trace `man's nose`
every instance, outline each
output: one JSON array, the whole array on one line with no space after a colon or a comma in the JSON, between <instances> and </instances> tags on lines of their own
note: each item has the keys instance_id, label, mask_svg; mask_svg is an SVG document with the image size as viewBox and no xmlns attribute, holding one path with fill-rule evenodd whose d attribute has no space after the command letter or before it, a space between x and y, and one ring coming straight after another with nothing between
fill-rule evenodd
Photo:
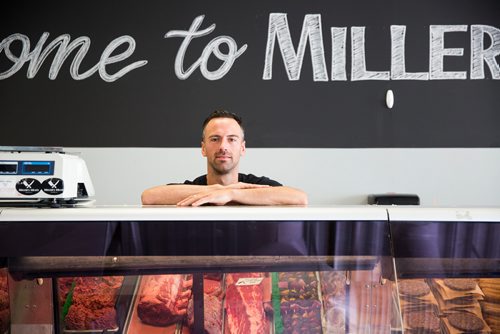
<instances>
[{"instance_id":1,"label":"man's nose","mask_svg":"<svg viewBox=\"0 0 500 334\"><path fill-rule=\"evenodd\" d=\"M219 150L224 151L226 151L229 145L229 141L225 138L223 138L220 142Z\"/></svg>"}]
</instances>

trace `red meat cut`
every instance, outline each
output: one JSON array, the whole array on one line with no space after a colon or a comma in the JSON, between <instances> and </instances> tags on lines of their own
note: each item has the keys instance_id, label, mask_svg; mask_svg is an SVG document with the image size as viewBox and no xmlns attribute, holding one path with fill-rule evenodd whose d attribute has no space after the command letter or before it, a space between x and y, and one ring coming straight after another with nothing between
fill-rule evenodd
<instances>
[{"instance_id":1,"label":"red meat cut","mask_svg":"<svg viewBox=\"0 0 500 334\"><path fill-rule=\"evenodd\" d=\"M269 324L266 318L264 307L264 291L261 285L255 285L235 286L240 278L257 277L262 277L263 275L259 273L238 273L236 274L228 274L226 277L226 284L227 282L225 303L226 313L226 333L237 334L251 333L256 334L260 334L269 333Z\"/></svg>"},{"instance_id":2,"label":"red meat cut","mask_svg":"<svg viewBox=\"0 0 500 334\"><path fill-rule=\"evenodd\" d=\"M191 293L192 280L185 279L183 275L157 275L153 276L143 276L146 281L141 292L137 310L138 315L142 322L156 326L166 326L182 320L187 312L188 303Z\"/></svg>"},{"instance_id":3,"label":"red meat cut","mask_svg":"<svg viewBox=\"0 0 500 334\"><path fill-rule=\"evenodd\" d=\"M124 279L124 276L104 276L102 277L85 277L61 278L58 280L59 304L63 305L74 281L75 283L71 304L65 319L65 329L70 330L112 330L118 328L116 313L114 306L122 284Z\"/></svg>"},{"instance_id":4,"label":"red meat cut","mask_svg":"<svg viewBox=\"0 0 500 334\"><path fill-rule=\"evenodd\" d=\"M204 332L210 334L218 334L222 333L222 299L224 295L222 289L222 283L220 280L208 279L208 275L204 275L203 293L204 297ZM193 299L191 298L189 303L188 314L188 323L190 327L193 327L194 322L193 305Z\"/></svg>"}]
</instances>

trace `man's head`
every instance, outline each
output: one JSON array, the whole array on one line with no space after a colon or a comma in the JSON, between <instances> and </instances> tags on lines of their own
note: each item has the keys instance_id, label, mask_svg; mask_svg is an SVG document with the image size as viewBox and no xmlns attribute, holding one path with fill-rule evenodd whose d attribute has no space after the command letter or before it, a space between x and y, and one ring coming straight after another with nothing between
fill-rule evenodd
<instances>
[{"instance_id":1,"label":"man's head","mask_svg":"<svg viewBox=\"0 0 500 334\"><path fill-rule=\"evenodd\" d=\"M207 158L207 165L209 172L213 172L219 175L224 175L233 172L238 174L239 158L245 154L245 147L244 132L241 118L235 114L222 110L216 110L209 115L205 120L203 124L202 140L201 144L202 148L202 155Z\"/></svg>"},{"instance_id":2,"label":"man's head","mask_svg":"<svg viewBox=\"0 0 500 334\"><path fill-rule=\"evenodd\" d=\"M225 110L214 110L204 121L202 127L202 141L203 141L205 134L205 129L207 125L212 119L219 118L225 118L234 119L238 124L239 125L244 137L244 131L242 123L242 118L236 114L235 113L231 113Z\"/></svg>"}]
</instances>

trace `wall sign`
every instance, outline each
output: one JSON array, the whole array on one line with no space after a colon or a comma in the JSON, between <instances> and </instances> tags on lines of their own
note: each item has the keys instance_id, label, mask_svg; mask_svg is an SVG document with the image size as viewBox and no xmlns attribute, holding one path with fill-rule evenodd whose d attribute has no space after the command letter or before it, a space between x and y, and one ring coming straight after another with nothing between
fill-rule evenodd
<instances>
[{"instance_id":1,"label":"wall sign","mask_svg":"<svg viewBox=\"0 0 500 334\"><path fill-rule=\"evenodd\" d=\"M201 121L212 109L223 108L243 115L249 147L499 147L500 113L498 93L500 74L500 4L494 0L483 0L480 5L465 1L442 0L399 3L366 0L347 4L341 1L293 2L279 0L259 4L222 1L210 5L198 0L188 8L180 1L142 5L131 1L93 6L92 1L74 18L73 9L56 2L46 5L33 4L28 11L20 4L8 4L8 16L0 31L0 82L3 130L0 135L2 145L165 147L198 147ZM395 104L391 110L385 107L386 91L393 91ZM374 5L384 9L373 15Z\"/></svg>"}]
</instances>

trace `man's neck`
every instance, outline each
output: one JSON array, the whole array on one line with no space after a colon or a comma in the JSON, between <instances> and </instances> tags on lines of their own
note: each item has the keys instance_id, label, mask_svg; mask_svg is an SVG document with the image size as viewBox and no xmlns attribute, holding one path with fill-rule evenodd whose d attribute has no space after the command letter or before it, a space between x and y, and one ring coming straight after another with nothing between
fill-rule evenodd
<instances>
[{"instance_id":1,"label":"man's neck","mask_svg":"<svg viewBox=\"0 0 500 334\"><path fill-rule=\"evenodd\" d=\"M228 185L233 184L238 182L238 171L232 172L227 174L223 174L223 175L215 173L212 171L208 171L207 176L207 185L219 184L222 185Z\"/></svg>"}]
</instances>

